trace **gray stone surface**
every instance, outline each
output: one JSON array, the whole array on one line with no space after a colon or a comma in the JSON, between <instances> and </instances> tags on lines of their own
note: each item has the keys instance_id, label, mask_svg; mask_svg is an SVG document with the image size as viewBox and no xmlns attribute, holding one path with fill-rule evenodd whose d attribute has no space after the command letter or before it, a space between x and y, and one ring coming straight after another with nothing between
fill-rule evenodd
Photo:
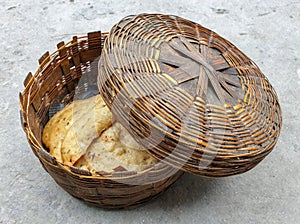
<instances>
[{"instance_id":1,"label":"gray stone surface","mask_svg":"<svg viewBox=\"0 0 300 224\"><path fill-rule=\"evenodd\" d=\"M300 108L300 0L277 1L273 0L222 1L218 0L206 1L153 0L149 1L132 0L128 1L94 0L87 1L37 0L20 1L14 0L0 0L0 56L1 60L0 75L0 139L2 146L0 153L0 224L21 223L273 223L300 223L300 142L299 138L300 128L299 114ZM38 160L31 151L20 125L19 112L18 92L23 89L22 83L28 71L35 71L38 65L37 60L46 50L53 51L57 43L62 40L68 41L74 34L78 35L97 30L107 31L116 22L124 16L143 12L159 12L180 15L212 29L231 41L257 63L276 89L282 105L284 124L280 139L273 152L253 170L242 175L219 179L203 179L187 173L162 196L142 207L127 211L106 211L86 205L70 196L58 186L42 168Z\"/></svg>"}]
</instances>

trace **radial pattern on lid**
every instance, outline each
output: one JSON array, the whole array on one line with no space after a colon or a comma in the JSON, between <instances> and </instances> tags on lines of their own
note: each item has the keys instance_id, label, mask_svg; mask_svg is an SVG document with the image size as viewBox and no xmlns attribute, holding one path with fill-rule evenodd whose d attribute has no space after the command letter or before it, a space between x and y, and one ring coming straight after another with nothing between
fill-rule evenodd
<instances>
[{"instance_id":1,"label":"radial pattern on lid","mask_svg":"<svg viewBox=\"0 0 300 224\"><path fill-rule=\"evenodd\" d=\"M104 45L99 71L102 75L98 77L99 89L108 105L121 123L131 132L139 138L139 142L143 145L156 157L181 169L205 176L224 176L244 172L252 168L272 150L278 138L281 125L281 112L276 93L267 79L256 65L244 54L231 43L212 31L198 24L176 16L156 14L143 14L126 17L113 27Z\"/></svg>"}]
</instances>

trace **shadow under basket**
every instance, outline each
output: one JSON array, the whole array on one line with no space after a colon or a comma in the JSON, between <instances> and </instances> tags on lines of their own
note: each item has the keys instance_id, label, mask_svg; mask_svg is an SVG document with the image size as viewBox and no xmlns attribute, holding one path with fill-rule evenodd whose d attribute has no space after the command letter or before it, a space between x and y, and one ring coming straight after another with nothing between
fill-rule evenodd
<instances>
[{"instance_id":1,"label":"shadow under basket","mask_svg":"<svg viewBox=\"0 0 300 224\"><path fill-rule=\"evenodd\" d=\"M97 80L98 70L98 61L107 33L95 32L82 37L75 37L68 43L60 42L57 46L59 49L50 55L48 51L43 55L39 61L40 66L33 76L30 72L24 82L25 90L20 95L21 117L21 122L29 143L34 153L39 159L44 168L62 188L75 197L81 199L90 204L105 208L125 208L137 206L149 200L165 190L182 175L182 171L159 162L153 166L141 172L118 171L106 174L95 176L88 171L73 167L67 166L59 162L49 153L47 148L42 143L42 132L45 125L52 116L78 96L82 99L98 94Z\"/></svg>"}]
</instances>

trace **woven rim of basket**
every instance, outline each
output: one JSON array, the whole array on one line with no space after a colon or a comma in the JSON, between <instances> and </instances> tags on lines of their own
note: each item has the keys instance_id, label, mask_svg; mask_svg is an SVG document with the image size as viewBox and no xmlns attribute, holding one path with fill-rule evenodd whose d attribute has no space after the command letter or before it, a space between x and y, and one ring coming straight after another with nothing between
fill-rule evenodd
<instances>
[{"instance_id":1,"label":"woven rim of basket","mask_svg":"<svg viewBox=\"0 0 300 224\"><path fill-rule=\"evenodd\" d=\"M159 14L142 14L134 16L125 17L112 28L105 42L99 68L103 76L98 76L99 87L108 106L114 109L118 120L136 137L140 139L139 143L145 146L155 157L183 170L205 176L226 176L244 172L252 168L266 156L274 147L278 139L282 124L281 110L276 93L267 79L254 62L245 55L231 43L212 31L198 24L179 17ZM189 73L183 62L187 58L202 69L201 75ZM148 137L150 127L157 133L165 136L164 140L158 144L154 138ZM215 94L215 99L220 100L213 103L207 102L207 97ZM207 82L210 82L213 94L208 92ZM196 88L191 85L194 80L198 80ZM240 90L238 96L233 95ZM187 125L181 126L185 120ZM196 46L201 50L196 52ZM210 163L205 167L201 165ZM210 53L204 53L206 49ZM184 120L187 114L189 118ZM153 121L153 117L159 120ZM191 94L197 91L196 95Z\"/></svg>"},{"instance_id":2,"label":"woven rim of basket","mask_svg":"<svg viewBox=\"0 0 300 224\"><path fill-rule=\"evenodd\" d=\"M31 121L29 110L30 105L33 103L32 101L39 97L42 98L42 103L52 105L50 99L44 96L38 96L39 94L39 86L47 76L49 67L55 67L64 62L66 58L70 57L69 52L74 45L77 50L85 49L87 42L89 45L89 50L94 51L92 50L98 51L100 44L102 48L104 40L109 33L93 32L95 33L89 33L88 36L82 36L80 37L74 36L72 41L67 43L61 42L57 45L57 50L51 54L47 51L39 60L39 66L37 70L34 74L30 73L27 76L24 81L25 88L22 93L19 94L21 111L20 112L22 126L32 149L35 155L44 162L49 163L58 167L77 176L83 177L87 179L100 179L104 180L108 179L114 181L120 181L120 184L125 178L132 179L145 175L151 176L152 172L159 176L157 173L161 174L165 174L164 177L168 177L175 174L179 177L178 170L165 164L158 163L140 172L124 171L114 171L110 173L106 172L99 172L99 175L94 175L90 172L73 166L69 166L57 161L55 157L53 157L38 139L32 129L32 126L41 121ZM37 111L37 113L47 113L47 111ZM154 182L160 180L154 178ZM37 96L31 99L32 95ZM73 84L70 89L74 88ZM48 95L52 93L49 91ZM65 72L68 74L71 72Z\"/></svg>"}]
</instances>

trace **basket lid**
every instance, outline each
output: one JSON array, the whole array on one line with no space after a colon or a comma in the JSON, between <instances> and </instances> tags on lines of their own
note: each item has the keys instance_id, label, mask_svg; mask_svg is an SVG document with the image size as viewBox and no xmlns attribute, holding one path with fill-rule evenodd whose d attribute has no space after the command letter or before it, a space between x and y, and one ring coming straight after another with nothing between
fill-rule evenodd
<instances>
[{"instance_id":1,"label":"basket lid","mask_svg":"<svg viewBox=\"0 0 300 224\"><path fill-rule=\"evenodd\" d=\"M112 28L104 46L99 66L98 86L103 97L118 121L122 123L140 143L155 157L182 170L205 176L219 177L242 173L252 168L272 150L278 138L281 126L281 112L276 93L267 79L253 62L231 43L212 31L198 24L176 16L157 14L141 14L134 16L129 16L123 19Z\"/></svg>"}]
</instances>

